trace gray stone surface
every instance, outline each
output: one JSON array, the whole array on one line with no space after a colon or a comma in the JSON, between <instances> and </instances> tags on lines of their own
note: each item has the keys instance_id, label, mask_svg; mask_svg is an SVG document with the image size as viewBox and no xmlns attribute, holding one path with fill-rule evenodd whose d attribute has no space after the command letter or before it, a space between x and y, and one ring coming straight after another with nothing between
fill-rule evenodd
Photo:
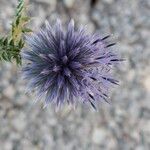
<instances>
[{"instance_id":1,"label":"gray stone surface","mask_svg":"<svg viewBox=\"0 0 150 150\"><path fill-rule=\"evenodd\" d=\"M20 79L20 70L16 66L9 63L0 63L0 150L149 150L150 148L150 63L150 19L150 15L149 11L150 7L150 0L98 0L93 3L89 0L50 0L30 0L29 13L36 18L32 21L31 26L37 31L46 19L52 22L56 20L57 17L62 19L64 23L68 22L70 18L74 18L77 24L87 25L89 32L97 31L103 35L112 34L114 35L114 40L119 42L116 48L122 57L126 58L126 62L122 64L114 71L116 76L121 80L120 86L114 89L111 94L112 104L110 105L102 103L97 113L92 110L79 105L75 111L67 107L57 112L51 107L42 110L42 104L38 103L34 104L34 96L30 95L24 94L25 86L25 82ZM0 0L0 31L2 35L6 33L10 27L11 20L13 16L13 10L18 1L14 0Z\"/></svg>"}]
</instances>

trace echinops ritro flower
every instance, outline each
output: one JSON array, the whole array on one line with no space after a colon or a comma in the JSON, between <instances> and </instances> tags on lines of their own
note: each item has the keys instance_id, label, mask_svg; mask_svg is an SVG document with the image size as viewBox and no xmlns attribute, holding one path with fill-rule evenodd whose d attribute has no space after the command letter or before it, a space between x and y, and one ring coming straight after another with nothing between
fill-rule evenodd
<instances>
[{"instance_id":1,"label":"echinops ritro flower","mask_svg":"<svg viewBox=\"0 0 150 150\"><path fill-rule=\"evenodd\" d=\"M46 28L41 29L38 33L34 33L26 38L27 42L27 45L22 54L22 57L24 61L22 70L24 77L28 82L28 91L36 91L36 96L40 99L44 97L45 105L52 103L56 105L56 106L60 106L66 103L74 105L80 102L85 104L89 104L95 109L99 101L103 100L108 102L108 94L111 84L118 84L118 81L111 76L111 71L116 63L122 60L118 58L117 54L115 54L111 48L115 43L109 43L108 40L110 36L101 37L100 35L96 34L92 35L88 34L84 28L75 29L73 19L69 23L66 32L62 29L61 21L57 20L55 25L52 27L47 21L45 27Z\"/></svg>"}]
</instances>

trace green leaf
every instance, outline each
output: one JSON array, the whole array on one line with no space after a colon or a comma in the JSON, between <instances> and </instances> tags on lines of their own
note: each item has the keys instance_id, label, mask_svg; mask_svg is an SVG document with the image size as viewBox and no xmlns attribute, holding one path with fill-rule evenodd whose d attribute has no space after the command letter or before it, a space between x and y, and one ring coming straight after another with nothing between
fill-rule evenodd
<instances>
[{"instance_id":1,"label":"green leaf","mask_svg":"<svg viewBox=\"0 0 150 150\"><path fill-rule=\"evenodd\" d=\"M8 39L6 37L3 42L4 45L6 46L8 42Z\"/></svg>"},{"instance_id":2,"label":"green leaf","mask_svg":"<svg viewBox=\"0 0 150 150\"><path fill-rule=\"evenodd\" d=\"M27 16L23 16L22 19L22 21L26 22L30 21L30 17Z\"/></svg>"},{"instance_id":3,"label":"green leaf","mask_svg":"<svg viewBox=\"0 0 150 150\"><path fill-rule=\"evenodd\" d=\"M16 26L18 26L20 22L21 15L18 15L18 16L15 23L16 23Z\"/></svg>"},{"instance_id":4,"label":"green leaf","mask_svg":"<svg viewBox=\"0 0 150 150\"><path fill-rule=\"evenodd\" d=\"M8 61L7 56L5 52L2 53L2 58L6 61Z\"/></svg>"},{"instance_id":5,"label":"green leaf","mask_svg":"<svg viewBox=\"0 0 150 150\"><path fill-rule=\"evenodd\" d=\"M12 38L11 41L8 43L12 46L14 46L14 40Z\"/></svg>"},{"instance_id":6,"label":"green leaf","mask_svg":"<svg viewBox=\"0 0 150 150\"><path fill-rule=\"evenodd\" d=\"M20 40L18 46L19 44L19 48L21 48L25 45L24 44L23 40Z\"/></svg>"},{"instance_id":7,"label":"green leaf","mask_svg":"<svg viewBox=\"0 0 150 150\"><path fill-rule=\"evenodd\" d=\"M23 28L22 31L24 33L31 32L33 31L29 28Z\"/></svg>"}]
</instances>

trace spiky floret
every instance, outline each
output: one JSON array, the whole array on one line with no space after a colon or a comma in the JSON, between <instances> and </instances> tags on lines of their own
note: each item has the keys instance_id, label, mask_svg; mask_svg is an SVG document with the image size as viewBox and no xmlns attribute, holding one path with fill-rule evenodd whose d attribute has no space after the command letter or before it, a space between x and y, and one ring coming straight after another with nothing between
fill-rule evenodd
<instances>
[{"instance_id":1,"label":"spiky floret","mask_svg":"<svg viewBox=\"0 0 150 150\"><path fill-rule=\"evenodd\" d=\"M22 54L22 58L28 63L23 63L23 70L24 78L28 80L28 91L35 89L39 98L45 96L45 104L47 105L51 102L59 106L66 102L69 104L75 104L78 102L89 103L95 108L98 101L103 100L107 101L108 97L108 91L111 84L118 84L118 81L112 78L111 73L112 66L117 62L122 60L117 58L119 57L109 48L115 44L108 44L107 39L110 37L108 36L101 38L98 34L92 35L88 35L84 29L85 28L75 30L74 26L74 22L72 19L69 24L66 32L63 31L62 26L60 20L57 21L53 28L52 28L48 22L46 22L46 27L39 32L27 37L28 48L27 46Z\"/></svg>"}]
</instances>

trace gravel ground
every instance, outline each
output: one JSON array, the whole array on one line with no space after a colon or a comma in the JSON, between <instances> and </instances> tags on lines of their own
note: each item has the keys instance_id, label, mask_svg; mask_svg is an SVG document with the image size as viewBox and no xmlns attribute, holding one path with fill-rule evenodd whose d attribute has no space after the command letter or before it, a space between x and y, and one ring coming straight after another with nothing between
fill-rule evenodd
<instances>
[{"instance_id":1,"label":"gravel ground","mask_svg":"<svg viewBox=\"0 0 150 150\"><path fill-rule=\"evenodd\" d=\"M122 57L126 58L126 62L116 69L115 73L121 82L119 86L113 90L111 96L112 100L112 104L110 105L102 103L97 113L91 109L80 106L75 110L72 110L66 106L62 111L55 112L53 108L42 109L41 103L33 104L34 96L24 95L25 83L20 78L20 69L17 69L15 64L6 63L0 64L0 150L149 150L150 148L150 85L150 49L149 51L150 43L150 13L150 0L29 0L30 5L29 9L30 15L35 17L30 25L36 30L41 26L42 26L45 19L50 20L52 23L58 17L62 19L64 23L68 22L70 18L74 18L78 25L80 24L87 25L89 32L99 31L102 35L106 35L112 33L118 42L117 48ZM0 31L2 35L6 33L10 27L11 20L13 16L14 6L15 8L17 0L0 0Z\"/></svg>"}]
</instances>

